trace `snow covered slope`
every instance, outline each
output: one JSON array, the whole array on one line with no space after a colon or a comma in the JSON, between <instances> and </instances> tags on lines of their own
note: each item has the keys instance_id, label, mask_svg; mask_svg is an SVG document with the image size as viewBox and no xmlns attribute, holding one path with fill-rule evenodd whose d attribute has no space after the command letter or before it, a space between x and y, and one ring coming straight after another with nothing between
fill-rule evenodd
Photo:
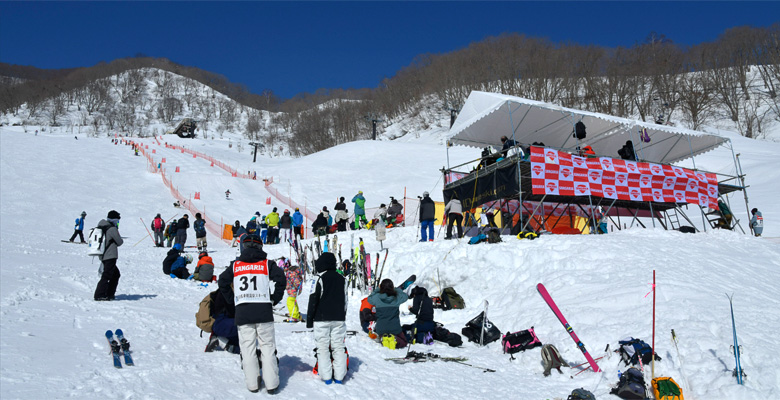
<instances>
[{"instance_id":1,"label":"snow covered slope","mask_svg":"<svg viewBox=\"0 0 780 400\"><path fill-rule=\"evenodd\" d=\"M153 248L145 228L158 211L167 219L181 213L158 175L147 172L145 157L134 157L129 147L111 144L110 139L25 134L3 128L0 137L0 398L256 398L245 387L238 357L221 352L204 354L205 340L193 321L198 302L214 288L169 278L160 272L166 249ZM780 376L776 373L774 349L780 348L775 327L780 325L780 300L774 287L780 279L780 250L777 206L780 144L734 140L749 179L751 204L763 210L766 222L764 239L722 231L691 235L648 229L633 229L602 236L545 236L530 242L504 236L503 244L471 246L462 241L417 242L414 227L392 229L383 245L390 248L384 275L398 282L413 273L433 295L443 286L454 286L466 301L466 310L436 311L436 319L455 332L480 311L482 300L490 301L490 318L504 333L534 326L542 342L555 344L572 365L586 361L537 292L535 286L542 281L593 356L600 356L605 346L629 335L651 341L652 301L648 293L654 268L658 274L656 348L663 360L655 364L656 375L669 375L682 384L688 399L780 399ZM326 386L312 373L314 340L301 324L277 324L282 398L386 398L495 398L540 399L564 398L575 388L584 387L604 399L624 368L614 355L599 362L605 373L585 372L571 379L573 370L543 378L539 348L518 354L514 362L502 353L498 341L480 349L469 342L457 349L438 343L429 349L441 355L464 355L471 364L497 369L493 374L453 363L393 364L383 359L405 354L380 347L362 334L347 339L351 366L344 386ZM276 188L300 202L331 208L338 196L350 197L358 190L365 191L369 208L401 195L404 186L411 198L425 190L441 197L440 168L446 164L446 151L439 145L413 142L354 142L296 160L259 158L256 164L218 140L189 141L173 139L243 170L258 170L258 177L274 176ZM197 205L214 220L245 221L256 211L266 214L276 203L266 206L263 182L236 179L203 161L146 141L170 167L180 166L181 173L170 173L182 194L201 192ZM119 229L127 239L119 250L121 277L115 302L93 302L98 264L86 255L86 246L59 242L72 234L72 221L83 211L88 212L86 227L92 227L113 208L123 214ZM103 332L122 328L134 351L135 367L113 369ZM730 315L725 293L733 293L737 328L743 351L742 365L749 377L741 387L731 375L734 364ZM380 247L372 232L342 233L339 238L345 258L352 240L362 237L373 259ZM209 235L213 258L220 272L236 254L233 249ZM718 170L728 168L715 151L697 159L699 168ZM357 291L351 296L347 329L359 330L358 307L361 296ZM459 163L477 155L474 149L453 148L449 156ZM271 258L290 255L288 246L265 246ZM671 328L679 335L681 359L670 342ZM305 310L309 284L298 301ZM224 190L230 189L235 200L225 201Z\"/></svg>"}]
</instances>

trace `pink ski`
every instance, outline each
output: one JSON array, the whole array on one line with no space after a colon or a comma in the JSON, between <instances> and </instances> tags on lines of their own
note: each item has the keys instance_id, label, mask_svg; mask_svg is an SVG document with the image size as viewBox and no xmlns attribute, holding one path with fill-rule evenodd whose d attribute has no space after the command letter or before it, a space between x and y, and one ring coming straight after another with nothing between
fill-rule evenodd
<instances>
[{"instance_id":1,"label":"pink ski","mask_svg":"<svg viewBox=\"0 0 780 400\"><path fill-rule=\"evenodd\" d=\"M543 284L540 283L536 286L540 294L550 307L577 345L579 349L583 352L584 356L594 372L601 372L596 362L587 350L565 318L547 291Z\"/></svg>"}]
</instances>

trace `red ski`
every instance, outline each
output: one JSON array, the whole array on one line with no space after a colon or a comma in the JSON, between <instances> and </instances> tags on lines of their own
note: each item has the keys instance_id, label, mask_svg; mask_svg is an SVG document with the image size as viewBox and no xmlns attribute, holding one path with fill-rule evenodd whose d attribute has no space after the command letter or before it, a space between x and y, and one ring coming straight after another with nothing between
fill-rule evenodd
<instances>
[{"instance_id":1,"label":"red ski","mask_svg":"<svg viewBox=\"0 0 780 400\"><path fill-rule=\"evenodd\" d=\"M565 318L547 291L543 284L539 283L537 287L540 294L547 303L558 318L584 355L594 372L601 372L601 371L596 362L587 350Z\"/></svg>"}]
</instances>

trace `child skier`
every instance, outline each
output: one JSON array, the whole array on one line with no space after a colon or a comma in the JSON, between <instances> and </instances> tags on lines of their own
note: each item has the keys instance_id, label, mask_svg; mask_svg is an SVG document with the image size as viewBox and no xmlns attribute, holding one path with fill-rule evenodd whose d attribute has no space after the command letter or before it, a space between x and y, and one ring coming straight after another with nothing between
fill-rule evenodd
<instances>
[{"instance_id":1,"label":"child skier","mask_svg":"<svg viewBox=\"0 0 780 400\"><path fill-rule=\"evenodd\" d=\"M297 297L301 294L303 279L302 272L300 268L283 258L279 263L283 266L287 282L286 289L288 297L287 300L288 313L291 321L296 322L302 319L297 302Z\"/></svg>"}]
</instances>

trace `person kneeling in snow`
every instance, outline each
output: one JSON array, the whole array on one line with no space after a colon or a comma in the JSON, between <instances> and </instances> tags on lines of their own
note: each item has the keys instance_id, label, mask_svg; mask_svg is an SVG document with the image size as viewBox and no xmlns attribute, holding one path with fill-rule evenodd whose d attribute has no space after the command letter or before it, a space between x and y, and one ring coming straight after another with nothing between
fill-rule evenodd
<instances>
[{"instance_id":1,"label":"person kneeling in snow","mask_svg":"<svg viewBox=\"0 0 780 400\"><path fill-rule=\"evenodd\" d=\"M237 327L235 323L235 306L227 300L222 292L218 291L213 294L212 300L213 300L210 316L214 318L214 322L212 328L212 333L205 351L210 352L217 350L223 350L235 354L240 354L239 340ZM229 292L229 298L233 298L232 288Z\"/></svg>"},{"instance_id":2,"label":"person kneeling in snow","mask_svg":"<svg viewBox=\"0 0 780 400\"><path fill-rule=\"evenodd\" d=\"M204 251L199 254L199 260L196 267L193 275L193 279L205 282L212 282L214 279L214 265L212 257L208 255L208 253Z\"/></svg>"},{"instance_id":3,"label":"person kneeling in snow","mask_svg":"<svg viewBox=\"0 0 780 400\"><path fill-rule=\"evenodd\" d=\"M162 265L163 273L166 275L170 275L172 270L172 266L177 259L179 258L182 251L182 245L177 243L178 244L174 244L172 249L168 251L165 259L163 260Z\"/></svg>"},{"instance_id":4,"label":"person kneeling in snow","mask_svg":"<svg viewBox=\"0 0 780 400\"><path fill-rule=\"evenodd\" d=\"M175 260L171 266L171 272L170 276L173 278L186 279L190 278L190 274L186 266L187 264L191 264L193 260L193 256L189 254L185 254L184 256L180 256Z\"/></svg>"},{"instance_id":5,"label":"person kneeling in snow","mask_svg":"<svg viewBox=\"0 0 780 400\"><path fill-rule=\"evenodd\" d=\"M385 335L390 335L395 337L395 348L402 348L406 346L407 342L400 323L400 315L399 306L408 300L408 295L400 288L396 288L390 279L384 279L380 284L379 288L372 293L368 298L368 302L376 307L376 317L377 317L375 333L381 337Z\"/></svg>"},{"instance_id":6,"label":"person kneeling in snow","mask_svg":"<svg viewBox=\"0 0 780 400\"><path fill-rule=\"evenodd\" d=\"M372 304L368 302L368 297L362 299L359 317L360 318L361 326L363 331L368 334L371 339L376 339L377 335L373 332L375 327L376 319L376 308Z\"/></svg>"},{"instance_id":7,"label":"person kneeling in snow","mask_svg":"<svg viewBox=\"0 0 780 400\"><path fill-rule=\"evenodd\" d=\"M412 334L407 336L407 340L413 343L424 343L425 334L431 333L435 330L436 325L433 319L434 315L433 303L426 289L420 286L418 286L411 290L410 296L413 300L413 304L409 309L417 318L414 324L404 325L402 328L404 332L412 332Z\"/></svg>"},{"instance_id":8,"label":"person kneeling in snow","mask_svg":"<svg viewBox=\"0 0 780 400\"><path fill-rule=\"evenodd\" d=\"M346 325L346 280L337 270L337 263L336 258L331 252L325 252L315 262L316 270L320 275L316 284L315 292L309 296L307 320L307 328L314 328L314 334L317 347L318 373L325 383L329 385L333 382L341 384L347 372L347 355L345 349Z\"/></svg>"}]
</instances>

